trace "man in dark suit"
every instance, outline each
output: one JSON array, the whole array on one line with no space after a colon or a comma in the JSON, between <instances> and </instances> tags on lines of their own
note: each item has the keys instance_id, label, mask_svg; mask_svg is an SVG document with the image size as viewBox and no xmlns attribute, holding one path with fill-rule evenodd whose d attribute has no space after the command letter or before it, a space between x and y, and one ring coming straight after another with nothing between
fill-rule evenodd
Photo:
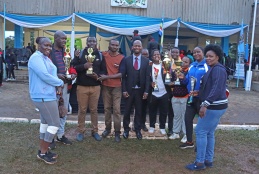
<instances>
[{"instance_id":1,"label":"man in dark suit","mask_svg":"<svg viewBox=\"0 0 259 174\"><path fill-rule=\"evenodd\" d=\"M126 140L128 138L130 129L129 125L130 121L130 115L132 106L134 105L135 109L134 125L137 138L142 140L141 127L141 123L142 103L142 99L147 99L149 87L150 83L149 78L150 75L148 65L149 67L149 60L141 55L142 48L142 44L140 40L133 41L132 51L133 49L133 55L126 57L123 61L124 70L122 72L122 88L123 96L126 100L125 111L123 120L123 124L124 130L123 136Z\"/></svg>"}]
</instances>

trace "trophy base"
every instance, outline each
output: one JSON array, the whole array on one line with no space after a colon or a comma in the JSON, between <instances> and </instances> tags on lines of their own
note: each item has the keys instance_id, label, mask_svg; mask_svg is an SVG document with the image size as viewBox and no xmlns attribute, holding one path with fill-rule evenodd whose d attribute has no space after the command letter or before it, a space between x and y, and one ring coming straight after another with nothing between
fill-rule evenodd
<instances>
[{"instance_id":1,"label":"trophy base","mask_svg":"<svg viewBox=\"0 0 259 174\"><path fill-rule=\"evenodd\" d=\"M86 74L89 75L93 75L93 71L91 71L87 70Z\"/></svg>"},{"instance_id":2,"label":"trophy base","mask_svg":"<svg viewBox=\"0 0 259 174\"><path fill-rule=\"evenodd\" d=\"M154 88L153 92L159 92L159 89L158 88Z\"/></svg>"},{"instance_id":3,"label":"trophy base","mask_svg":"<svg viewBox=\"0 0 259 174\"><path fill-rule=\"evenodd\" d=\"M180 81L176 81L175 80L174 85L180 85Z\"/></svg>"},{"instance_id":4,"label":"trophy base","mask_svg":"<svg viewBox=\"0 0 259 174\"><path fill-rule=\"evenodd\" d=\"M169 78L168 80L166 79L164 84L170 84L171 82L171 80Z\"/></svg>"},{"instance_id":5,"label":"trophy base","mask_svg":"<svg viewBox=\"0 0 259 174\"><path fill-rule=\"evenodd\" d=\"M71 79L72 76L69 74L67 74L66 77L67 79Z\"/></svg>"}]
</instances>

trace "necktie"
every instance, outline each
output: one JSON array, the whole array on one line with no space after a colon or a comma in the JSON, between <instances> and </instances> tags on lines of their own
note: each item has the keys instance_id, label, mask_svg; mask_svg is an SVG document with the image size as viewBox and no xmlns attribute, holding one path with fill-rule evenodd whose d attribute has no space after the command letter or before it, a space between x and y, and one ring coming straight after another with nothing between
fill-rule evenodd
<instances>
[{"instance_id":1,"label":"necktie","mask_svg":"<svg viewBox=\"0 0 259 174\"><path fill-rule=\"evenodd\" d=\"M138 70L138 58L136 56L134 64L134 69L137 70Z\"/></svg>"}]
</instances>

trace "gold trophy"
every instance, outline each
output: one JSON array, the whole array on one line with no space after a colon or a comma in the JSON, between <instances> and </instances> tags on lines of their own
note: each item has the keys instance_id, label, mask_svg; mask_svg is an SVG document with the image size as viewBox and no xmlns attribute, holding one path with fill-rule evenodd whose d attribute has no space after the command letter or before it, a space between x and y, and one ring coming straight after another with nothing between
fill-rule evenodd
<instances>
[{"instance_id":1,"label":"gold trophy","mask_svg":"<svg viewBox=\"0 0 259 174\"><path fill-rule=\"evenodd\" d=\"M96 56L91 54L93 53L93 48L89 48L87 49L88 55L85 55L85 58L88 62L93 63L94 60ZM86 72L87 75L92 75L93 73L93 67L92 67L88 68L88 70Z\"/></svg>"},{"instance_id":2,"label":"gold trophy","mask_svg":"<svg viewBox=\"0 0 259 174\"><path fill-rule=\"evenodd\" d=\"M190 80L191 86L191 91L195 91L194 90L196 83L197 79L195 77L191 76ZM193 103L193 96L192 94L189 98L189 99L187 103L189 104Z\"/></svg>"},{"instance_id":3,"label":"gold trophy","mask_svg":"<svg viewBox=\"0 0 259 174\"><path fill-rule=\"evenodd\" d=\"M175 61L176 68L175 71L177 79L176 80L174 83L174 85L180 85L180 82L178 76L181 70L181 67L182 63L181 59L177 59L179 60Z\"/></svg>"},{"instance_id":4,"label":"gold trophy","mask_svg":"<svg viewBox=\"0 0 259 174\"><path fill-rule=\"evenodd\" d=\"M154 84L155 82L154 87L154 91L152 92L159 92L159 89L157 83L157 78L159 71L160 70L154 67L154 77L155 79Z\"/></svg>"},{"instance_id":5,"label":"gold trophy","mask_svg":"<svg viewBox=\"0 0 259 174\"><path fill-rule=\"evenodd\" d=\"M66 78L71 79L71 74L69 74L69 73L68 69L69 71L71 61L70 50L69 48L66 48L65 53L66 51L66 54L63 58L63 60L65 64L65 72L66 70L65 74Z\"/></svg>"},{"instance_id":6,"label":"gold trophy","mask_svg":"<svg viewBox=\"0 0 259 174\"><path fill-rule=\"evenodd\" d=\"M170 58L169 57L168 52L165 52L163 63L164 68L166 72L165 80L165 84L170 84L171 82L170 70L171 66L171 62L172 62Z\"/></svg>"}]
</instances>

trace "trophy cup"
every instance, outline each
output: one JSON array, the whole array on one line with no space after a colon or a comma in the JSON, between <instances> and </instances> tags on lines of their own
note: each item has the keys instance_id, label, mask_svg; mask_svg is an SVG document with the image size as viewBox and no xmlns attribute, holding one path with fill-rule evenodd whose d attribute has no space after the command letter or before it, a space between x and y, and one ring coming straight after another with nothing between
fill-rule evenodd
<instances>
[{"instance_id":1,"label":"trophy cup","mask_svg":"<svg viewBox=\"0 0 259 174\"><path fill-rule=\"evenodd\" d=\"M171 59L169 57L168 52L165 52L163 63L164 68L166 72L165 80L165 84L170 84L171 82L171 77L169 73L171 66Z\"/></svg>"},{"instance_id":2,"label":"trophy cup","mask_svg":"<svg viewBox=\"0 0 259 174\"><path fill-rule=\"evenodd\" d=\"M192 76L190 79L191 85L191 91L193 91L196 84L197 79L196 78ZM188 102L186 103L190 104L193 103L193 96L192 94L189 98Z\"/></svg>"},{"instance_id":3,"label":"trophy cup","mask_svg":"<svg viewBox=\"0 0 259 174\"><path fill-rule=\"evenodd\" d=\"M157 83L157 78L159 70L160 69L158 69L154 67L154 75L155 79L154 84L155 82L154 87L154 91L152 92L159 92L159 89Z\"/></svg>"},{"instance_id":4,"label":"trophy cup","mask_svg":"<svg viewBox=\"0 0 259 174\"><path fill-rule=\"evenodd\" d=\"M94 60L96 56L91 54L94 52L93 51L93 48L89 48L87 49L88 55L85 55L85 58L88 62L93 63ZM87 75L92 75L93 73L93 68L91 67L89 68L88 69L86 72Z\"/></svg>"},{"instance_id":5,"label":"trophy cup","mask_svg":"<svg viewBox=\"0 0 259 174\"><path fill-rule=\"evenodd\" d=\"M175 82L174 81L174 85L180 85L180 80L179 82L178 74L180 73L181 69L182 62L179 58L176 62L175 60L176 70L175 68L175 73L177 78Z\"/></svg>"},{"instance_id":6,"label":"trophy cup","mask_svg":"<svg viewBox=\"0 0 259 174\"><path fill-rule=\"evenodd\" d=\"M71 61L70 50L69 48L66 48L65 53L66 51L66 54L63 58L63 60L65 64L65 72L66 70L65 74L66 78L71 79L71 74L69 74L69 73L68 69L69 71Z\"/></svg>"}]
</instances>

